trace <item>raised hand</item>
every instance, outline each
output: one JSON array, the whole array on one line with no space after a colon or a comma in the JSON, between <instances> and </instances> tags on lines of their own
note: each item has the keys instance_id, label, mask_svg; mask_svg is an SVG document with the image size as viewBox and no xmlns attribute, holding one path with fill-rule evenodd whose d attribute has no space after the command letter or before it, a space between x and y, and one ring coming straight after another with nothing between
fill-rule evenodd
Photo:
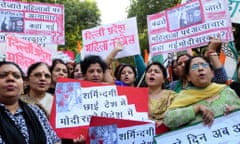
<instances>
[{"instance_id":1,"label":"raised hand","mask_svg":"<svg viewBox=\"0 0 240 144\"><path fill-rule=\"evenodd\" d=\"M218 34L217 38L211 37L209 37L210 40L208 45L208 49L207 50L212 52L216 52L217 50L220 46L222 42L220 34Z\"/></svg>"}]
</instances>

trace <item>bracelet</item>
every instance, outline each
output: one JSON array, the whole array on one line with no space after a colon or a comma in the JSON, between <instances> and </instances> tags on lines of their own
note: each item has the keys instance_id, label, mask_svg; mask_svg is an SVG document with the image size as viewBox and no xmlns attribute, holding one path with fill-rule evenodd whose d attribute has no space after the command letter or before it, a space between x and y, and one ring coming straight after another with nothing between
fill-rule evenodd
<instances>
[{"instance_id":1,"label":"bracelet","mask_svg":"<svg viewBox=\"0 0 240 144\"><path fill-rule=\"evenodd\" d=\"M215 51L207 51L206 54L206 56L218 56L218 53Z\"/></svg>"}]
</instances>

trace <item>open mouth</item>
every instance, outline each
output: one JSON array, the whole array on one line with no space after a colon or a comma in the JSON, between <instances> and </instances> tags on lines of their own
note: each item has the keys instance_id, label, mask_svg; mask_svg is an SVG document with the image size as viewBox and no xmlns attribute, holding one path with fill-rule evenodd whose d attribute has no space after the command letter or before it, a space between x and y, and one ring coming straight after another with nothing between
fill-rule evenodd
<instances>
[{"instance_id":1,"label":"open mouth","mask_svg":"<svg viewBox=\"0 0 240 144\"><path fill-rule=\"evenodd\" d=\"M150 80L156 80L152 77L150 77Z\"/></svg>"},{"instance_id":2,"label":"open mouth","mask_svg":"<svg viewBox=\"0 0 240 144\"><path fill-rule=\"evenodd\" d=\"M149 82L151 82L155 81L155 78L151 77L149 78Z\"/></svg>"},{"instance_id":3,"label":"open mouth","mask_svg":"<svg viewBox=\"0 0 240 144\"><path fill-rule=\"evenodd\" d=\"M123 80L128 81L130 79L127 77Z\"/></svg>"},{"instance_id":4,"label":"open mouth","mask_svg":"<svg viewBox=\"0 0 240 144\"><path fill-rule=\"evenodd\" d=\"M199 74L199 78L202 79L206 77L206 75L204 74Z\"/></svg>"}]
</instances>

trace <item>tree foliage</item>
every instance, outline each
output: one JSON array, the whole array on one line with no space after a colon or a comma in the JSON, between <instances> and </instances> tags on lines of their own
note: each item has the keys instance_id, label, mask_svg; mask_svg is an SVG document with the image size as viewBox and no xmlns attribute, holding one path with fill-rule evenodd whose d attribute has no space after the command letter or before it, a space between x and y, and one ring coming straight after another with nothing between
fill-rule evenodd
<instances>
[{"instance_id":1,"label":"tree foliage","mask_svg":"<svg viewBox=\"0 0 240 144\"><path fill-rule=\"evenodd\" d=\"M77 42L77 41L81 41L82 37L82 35L81 31L88 28L94 27L100 24L100 12L95 1L89 1L79 2L79 0L74 0L70 1L66 1L63 3L65 7L65 45L60 47L67 48L74 48L71 50L76 50Z\"/></svg>"}]
</instances>

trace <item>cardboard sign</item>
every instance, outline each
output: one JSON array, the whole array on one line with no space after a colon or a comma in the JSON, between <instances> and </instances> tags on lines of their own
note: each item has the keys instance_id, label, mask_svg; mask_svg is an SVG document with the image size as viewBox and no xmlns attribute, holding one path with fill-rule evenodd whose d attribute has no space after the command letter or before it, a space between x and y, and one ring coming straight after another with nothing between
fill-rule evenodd
<instances>
[{"instance_id":1,"label":"cardboard sign","mask_svg":"<svg viewBox=\"0 0 240 144\"><path fill-rule=\"evenodd\" d=\"M137 24L135 16L134 18L127 19L127 20L111 24L99 26L94 28L88 29L82 31L83 45L84 54L85 56L90 55L98 55L105 59L113 49L116 45L117 42L120 42L123 46L124 47L123 51L119 52L116 57L117 58L125 57L140 54L140 50L138 37Z\"/></svg>"},{"instance_id":2,"label":"cardboard sign","mask_svg":"<svg viewBox=\"0 0 240 144\"><path fill-rule=\"evenodd\" d=\"M226 0L195 0L190 2L182 4L172 8L152 15L148 15L147 19L148 21L148 33L149 37L150 51L151 55L158 55L169 52L186 50L190 48L195 48L209 44L209 36L216 37L220 35L223 41L233 41L232 26L230 16L228 10L228 6Z\"/></svg>"},{"instance_id":3,"label":"cardboard sign","mask_svg":"<svg viewBox=\"0 0 240 144\"><path fill-rule=\"evenodd\" d=\"M50 65L51 65L52 61L52 55L50 51L46 48L43 48L38 45L33 43L16 37L11 35L9 35L8 37L7 35L6 48L7 46L6 55L6 60L14 62L20 66L25 73L26 73L29 66L36 62L44 62Z\"/></svg>"},{"instance_id":4,"label":"cardboard sign","mask_svg":"<svg viewBox=\"0 0 240 144\"><path fill-rule=\"evenodd\" d=\"M137 88L117 86L113 85L109 85L77 80L64 78L60 78L58 81L55 92L55 99L54 104L51 115L50 121L53 127L56 131L59 136L63 138L76 138L82 133L86 138L90 121L92 116L96 116L122 119L143 120L147 119L148 105L148 90L145 88Z\"/></svg>"},{"instance_id":5,"label":"cardboard sign","mask_svg":"<svg viewBox=\"0 0 240 144\"><path fill-rule=\"evenodd\" d=\"M20 38L33 42L40 44L65 44L64 23L64 6L57 4L50 4L35 2L21 2L6 0L0 2L0 22L1 26L0 33L0 42L4 42L6 39L6 35L10 33Z\"/></svg>"},{"instance_id":6,"label":"cardboard sign","mask_svg":"<svg viewBox=\"0 0 240 144\"><path fill-rule=\"evenodd\" d=\"M118 144L128 144L132 143L141 144L152 144L153 142L153 138L155 135L155 123L137 121L127 120L109 118L99 117L92 117L91 119L89 131L89 139L90 143L102 143L107 144L105 143Z\"/></svg>"},{"instance_id":7,"label":"cardboard sign","mask_svg":"<svg viewBox=\"0 0 240 144\"><path fill-rule=\"evenodd\" d=\"M166 143L169 144L214 144L212 143L219 144L239 144L240 140L239 138L240 134L240 122L239 117L240 111L238 111L225 116L223 116L215 119L212 126L209 128L208 126L204 126L202 122L196 125L191 126L177 130L164 134L155 137L155 142L158 144Z\"/></svg>"}]
</instances>

